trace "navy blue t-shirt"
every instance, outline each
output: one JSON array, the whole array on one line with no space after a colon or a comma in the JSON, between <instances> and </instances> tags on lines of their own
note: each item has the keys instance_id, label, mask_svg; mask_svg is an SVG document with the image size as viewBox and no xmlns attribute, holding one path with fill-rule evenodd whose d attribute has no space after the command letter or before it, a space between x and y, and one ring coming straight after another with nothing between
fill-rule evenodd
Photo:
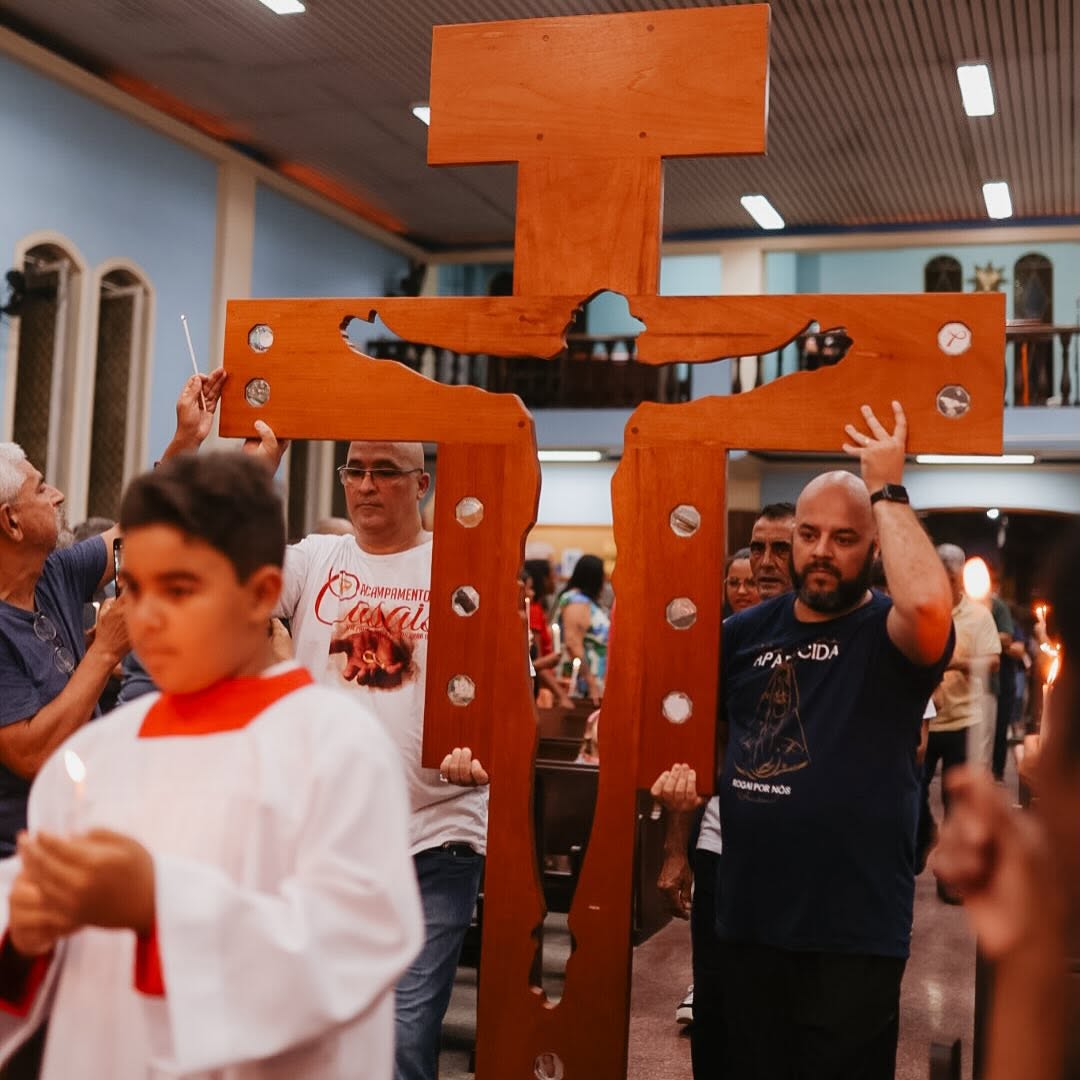
<instances>
[{"instance_id":1,"label":"navy blue t-shirt","mask_svg":"<svg viewBox=\"0 0 1080 1080\"><path fill-rule=\"evenodd\" d=\"M55 644L41 640L34 632L35 613L0 602L0 728L35 715L64 689L71 675L57 666ZM91 600L106 567L106 545L99 535L49 555L35 590L35 609L46 616L58 632L55 643L67 647L77 663L84 657L83 604ZM16 834L26 826L26 812L30 783L0 763L0 858L13 853Z\"/></svg>"},{"instance_id":2,"label":"navy blue t-shirt","mask_svg":"<svg viewBox=\"0 0 1080 1080\"><path fill-rule=\"evenodd\" d=\"M724 621L721 676L730 732L719 792L724 843L718 892L718 932L721 938L794 950L845 952L898 957L908 956L914 897L915 834L920 779L915 757L925 705L952 653L952 641L938 664L928 669L911 663L892 643L885 628L891 600L875 592L869 604L828 622L804 623L795 619L793 594L774 598Z\"/></svg>"}]
</instances>

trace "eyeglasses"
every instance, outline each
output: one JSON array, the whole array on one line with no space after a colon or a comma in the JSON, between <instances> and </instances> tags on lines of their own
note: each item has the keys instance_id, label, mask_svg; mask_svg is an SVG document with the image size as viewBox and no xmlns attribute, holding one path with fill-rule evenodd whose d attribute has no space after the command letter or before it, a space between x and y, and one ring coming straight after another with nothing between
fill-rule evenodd
<instances>
[{"instance_id":1,"label":"eyeglasses","mask_svg":"<svg viewBox=\"0 0 1080 1080\"><path fill-rule=\"evenodd\" d=\"M726 580L726 584L729 589L733 591L744 589L748 591L755 588L755 582L753 578L737 578L731 577Z\"/></svg>"},{"instance_id":2,"label":"eyeglasses","mask_svg":"<svg viewBox=\"0 0 1080 1080\"><path fill-rule=\"evenodd\" d=\"M404 470L392 468L376 468L366 469L343 464L336 469L340 480L343 485L353 483L358 484L362 482L365 476L369 477L375 486L390 483L413 473L422 473L424 469L418 468Z\"/></svg>"},{"instance_id":3,"label":"eyeglasses","mask_svg":"<svg viewBox=\"0 0 1080 1080\"><path fill-rule=\"evenodd\" d=\"M36 612L34 618L33 629L36 637L41 641L52 645L54 651L53 660L57 669L64 674L70 674L76 666L75 658L70 650L58 641L58 631L50 619L44 613Z\"/></svg>"}]
</instances>

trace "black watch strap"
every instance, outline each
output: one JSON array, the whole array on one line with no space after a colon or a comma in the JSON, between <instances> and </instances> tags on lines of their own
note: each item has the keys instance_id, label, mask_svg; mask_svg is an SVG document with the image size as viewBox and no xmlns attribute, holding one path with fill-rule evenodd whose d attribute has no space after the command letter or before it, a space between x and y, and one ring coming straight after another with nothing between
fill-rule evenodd
<instances>
[{"instance_id":1,"label":"black watch strap","mask_svg":"<svg viewBox=\"0 0 1080 1080\"><path fill-rule=\"evenodd\" d=\"M871 494L870 499L871 505L883 500L885 501L909 504L910 500L906 488L900 485L890 484L885 484L878 490Z\"/></svg>"}]
</instances>

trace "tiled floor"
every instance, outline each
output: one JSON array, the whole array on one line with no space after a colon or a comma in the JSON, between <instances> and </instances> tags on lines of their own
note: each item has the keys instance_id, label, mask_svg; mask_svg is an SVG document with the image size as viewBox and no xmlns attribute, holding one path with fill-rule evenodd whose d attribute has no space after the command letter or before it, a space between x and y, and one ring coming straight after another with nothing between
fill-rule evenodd
<instances>
[{"instance_id":1,"label":"tiled floor","mask_svg":"<svg viewBox=\"0 0 1080 1080\"><path fill-rule=\"evenodd\" d=\"M946 905L937 898L933 874L926 870L917 881L913 946L902 989L902 1012L897 1080L927 1080L930 1042L950 1043L957 1037L963 1041L964 1080L970 1080L974 998L975 948L961 908ZM689 1041L684 1030L675 1023L674 1011L690 981L689 924L675 921L635 951L630 1031L629 1080L690 1080ZM444 1052L440 1060L440 1080L472 1080L467 1065L474 1032L476 972L462 970L459 976L444 1030ZM550 955L564 959L569 940L564 930L553 927L549 931Z\"/></svg>"}]
</instances>

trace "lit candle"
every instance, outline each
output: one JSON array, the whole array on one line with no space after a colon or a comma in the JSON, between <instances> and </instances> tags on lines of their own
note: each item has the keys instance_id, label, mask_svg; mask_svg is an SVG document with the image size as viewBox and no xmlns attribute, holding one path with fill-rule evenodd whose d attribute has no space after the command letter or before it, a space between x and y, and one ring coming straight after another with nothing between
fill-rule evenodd
<instances>
[{"instance_id":1,"label":"lit candle","mask_svg":"<svg viewBox=\"0 0 1080 1080\"><path fill-rule=\"evenodd\" d=\"M979 557L974 557L967 560L963 569L963 579L965 591L970 598L977 602L984 601L989 595L991 591L991 581L988 568L984 560Z\"/></svg>"},{"instance_id":2,"label":"lit candle","mask_svg":"<svg viewBox=\"0 0 1080 1080\"><path fill-rule=\"evenodd\" d=\"M87 770L85 764L75 751L69 749L64 752L64 762L66 771L74 786L74 797L68 816L68 832L75 832L81 827L85 804L85 782Z\"/></svg>"},{"instance_id":3,"label":"lit candle","mask_svg":"<svg viewBox=\"0 0 1080 1080\"><path fill-rule=\"evenodd\" d=\"M1042 689L1042 707L1040 729L1040 735L1045 739L1048 733L1047 723L1049 716L1049 705L1052 688L1060 669L1060 652L1054 651L1053 658Z\"/></svg>"},{"instance_id":4,"label":"lit candle","mask_svg":"<svg viewBox=\"0 0 1080 1080\"><path fill-rule=\"evenodd\" d=\"M558 622L551 622L551 631L553 647L553 651L558 654L561 654L562 649L561 634L561 630Z\"/></svg>"},{"instance_id":5,"label":"lit candle","mask_svg":"<svg viewBox=\"0 0 1080 1080\"><path fill-rule=\"evenodd\" d=\"M582 665L582 661L580 657L574 657L572 664L570 683L570 696L576 697L580 696L578 692L578 681L580 670Z\"/></svg>"}]
</instances>

